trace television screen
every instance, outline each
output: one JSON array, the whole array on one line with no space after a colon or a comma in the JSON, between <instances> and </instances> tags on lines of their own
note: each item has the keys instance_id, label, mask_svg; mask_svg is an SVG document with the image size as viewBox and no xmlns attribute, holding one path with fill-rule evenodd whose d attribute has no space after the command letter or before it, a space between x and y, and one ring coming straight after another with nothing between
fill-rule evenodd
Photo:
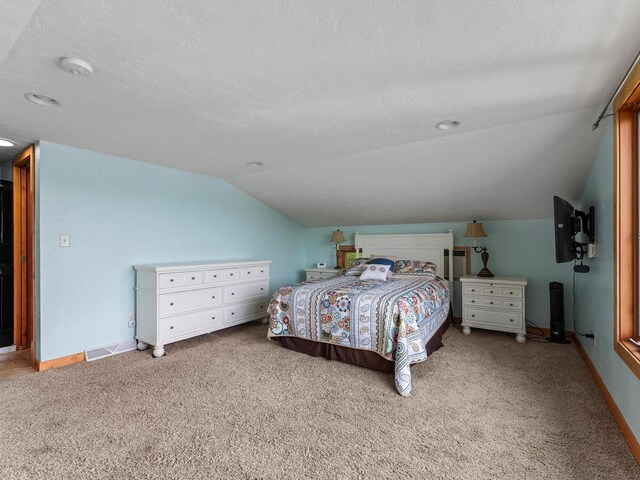
<instances>
[{"instance_id":1,"label":"television screen","mask_svg":"<svg viewBox=\"0 0 640 480\"><path fill-rule=\"evenodd\" d=\"M573 242L575 233L574 228L574 214L575 210L571 204L557 196L554 196L554 222L555 236L556 262L559 263L569 262L574 260Z\"/></svg>"}]
</instances>

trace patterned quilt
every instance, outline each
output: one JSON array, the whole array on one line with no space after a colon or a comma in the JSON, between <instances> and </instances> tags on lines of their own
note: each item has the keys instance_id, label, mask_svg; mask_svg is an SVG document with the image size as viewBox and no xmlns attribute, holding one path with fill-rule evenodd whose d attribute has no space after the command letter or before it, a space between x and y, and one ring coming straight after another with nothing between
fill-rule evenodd
<instances>
[{"instance_id":1,"label":"patterned quilt","mask_svg":"<svg viewBox=\"0 0 640 480\"><path fill-rule=\"evenodd\" d=\"M449 293L447 281L435 276L403 278L396 276L388 281L362 280L357 276L341 275L330 279L303 283L296 286L286 286L276 291L270 305L270 321L268 336L292 336L349 347L374 351L387 359L395 362L395 385L400 395L409 396L411 391L411 380L410 365L427 360L426 343L442 324L449 312Z\"/></svg>"}]
</instances>

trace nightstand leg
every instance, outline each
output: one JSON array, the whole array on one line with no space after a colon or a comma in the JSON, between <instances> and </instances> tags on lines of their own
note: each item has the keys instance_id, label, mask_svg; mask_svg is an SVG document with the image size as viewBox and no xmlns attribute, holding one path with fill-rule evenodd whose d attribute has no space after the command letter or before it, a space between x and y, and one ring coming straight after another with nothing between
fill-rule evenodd
<instances>
[{"instance_id":1,"label":"nightstand leg","mask_svg":"<svg viewBox=\"0 0 640 480\"><path fill-rule=\"evenodd\" d=\"M148 344L145 342L138 340L137 343L137 349L141 351L142 351L148 348Z\"/></svg>"},{"instance_id":2,"label":"nightstand leg","mask_svg":"<svg viewBox=\"0 0 640 480\"><path fill-rule=\"evenodd\" d=\"M470 335L471 331L471 328L467 326L463 326L462 330L464 335Z\"/></svg>"},{"instance_id":3,"label":"nightstand leg","mask_svg":"<svg viewBox=\"0 0 640 480\"><path fill-rule=\"evenodd\" d=\"M525 334L518 333L516 336L516 341L519 343L524 343L526 342L526 338Z\"/></svg>"}]
</instances>

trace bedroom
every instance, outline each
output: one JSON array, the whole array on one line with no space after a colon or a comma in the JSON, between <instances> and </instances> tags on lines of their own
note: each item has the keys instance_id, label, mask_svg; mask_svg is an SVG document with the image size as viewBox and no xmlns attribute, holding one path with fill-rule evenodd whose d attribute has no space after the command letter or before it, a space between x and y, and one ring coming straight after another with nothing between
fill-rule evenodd
<instances>
[{"instance_id":1,"label":"bedroom","mask_svg":"<svg viewBox=\"0 0 640 480\"><path fill-rule=\"evenodd\" d=\"M428 476L438 478L640 478L640 372L627 339L639 333L632 286L637 285L636 251L617 241L637 237L637 221L613 214L638 212L621 192L636 170L623 170L624 148L615 154L616 139L633 137L621 130L637 72L608 105L640 49L640 3L633 1L255 1L140 1L0 0L0 137L13 145L0 148L2 180L13 184L14 225L12 284L0 293L13 298L14 315L1 314L14 339L0 358L0 470L5 478L229 477L259 478ZM173 270L156 271L176 294L189 291L191 281L228 291L209 275L253 262L248 271L269 261L260 300L301 282L324 262L323 274L336 274L336 230L343 233L342 252L358 255L359 239L444 235L464 257L407 258L386 251L397 260L431 261L440 277L479 273L483 263L473 243L489 251L488 267L496 278L519 277L521 328L530 327L525 343L516 343L516 333L471 327L470 336L463 333L465 286L454 277L441 304L456 323L441 334L444 346L410 367L411 395L400 395L393 374L295 352L267 338L274 325L261 325L262 310L248 316L257 320L164 344L161 359L135 348L144 327L135 266L173 264ZM572 263L555 263L553 195L583 210L595 206L595 257L582 260L592 271L576 275L574 297ZM535 326L550 330L549 282L562 282L568 345L545 343ZM475 219L487 237L464 236ZM356 281L342 276L307 283ZM362 256L383 254L363 246ZM608 106L598 128L591 126Z\"/></svg>"}]
</instances>

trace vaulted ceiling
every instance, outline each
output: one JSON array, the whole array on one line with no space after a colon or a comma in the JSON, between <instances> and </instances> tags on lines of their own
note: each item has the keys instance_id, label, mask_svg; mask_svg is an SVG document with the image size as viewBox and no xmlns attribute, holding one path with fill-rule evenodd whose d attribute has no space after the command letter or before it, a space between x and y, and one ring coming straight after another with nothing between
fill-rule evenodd
<instances>
[{"instance_id":1,"label":"vaulted ceiling","mask_svg":"<svg viewBox=\"0 0 640 480\"><path fill-rule=\"evenodd\" d=\"M549 217L553 193L574 201L579 197L601 137L601 130L592 132L590 127L640 47L640 1L628 0L347 1L257 0L201 1L197 0L80 2L73 0L0 0L0 136L18 141L19 146L40 139L224 178L304 225L316 226ZM77 78L58 68L57 60L66 54L90 60L96 71L90 78ZM61 107L41 107L25 101L24 94L31 91L57 98ZM438 131L434 125L445 118L461 121L459 129ZM0 151L4 159L14 156L17 149ZM251 160L265 164L260 168L246 166Z\"/></svg>"}]
</instances>

